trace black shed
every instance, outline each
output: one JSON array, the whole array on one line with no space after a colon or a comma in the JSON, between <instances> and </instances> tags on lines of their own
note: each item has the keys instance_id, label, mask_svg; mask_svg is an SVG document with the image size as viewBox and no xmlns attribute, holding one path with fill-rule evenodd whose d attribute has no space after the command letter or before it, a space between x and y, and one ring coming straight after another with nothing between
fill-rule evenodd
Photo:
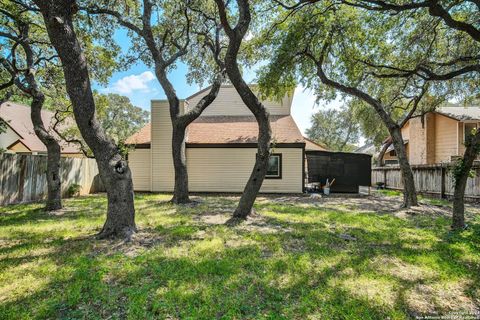
<instances>
[{"instance_id":1,"label":"black shed","mask_svg":"<svg viewBox=\"0 0 480 320\"><path fill-rule=\"evenodd\" d=\"M331 192L343 192L347 193L354 192L358 192L360 186L371 186L371 155L365 154L341 152L319 151L306 151L308 183L319 183L323 186L328 178L331 182L335 177L335 181L331 188Z\"/></svg>"}]
</instances>

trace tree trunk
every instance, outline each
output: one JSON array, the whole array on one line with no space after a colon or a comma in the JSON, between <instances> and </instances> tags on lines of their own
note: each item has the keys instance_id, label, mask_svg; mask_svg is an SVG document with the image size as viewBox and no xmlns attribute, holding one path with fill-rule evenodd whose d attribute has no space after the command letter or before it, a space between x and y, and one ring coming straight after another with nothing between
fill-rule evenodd
<instances>
[{"instance_id":1,"label":"tree trunk","mask_svg":"<svg viewBox=\"0 0 480 320\"><path fill-rule=\"evenodd\" d=\"M37 136L47 148L47 169L46 173L47 177L47 187L48 193L46 206L46 210L49 211L57 210L62 208L61 186L60 171L60 157L61 151L59 143L55 139L45 128L41 116L41 112L44 101L44 97L42 93L37 92L32 101L31 106L31 119L35 132Z\"/></svg>"},{"instance_id":2,"label":"tree trunk","mask_svg":"<svg viewBox=\"0 0 480 320\"><path fill-rule=\"evenodd\" d=\"M188 177L186 160L185 149L185 134L186 128L182 125L178 123L178 120L173 120L172 123L173 127L172 146L172 152L175 174L174 188L174 192L173 197L171 201L176 204L184 204L190 202L189 196L188 181Z\"/></svg>"},{"instance_id":3,"label":"tree trunk","mask_svg":"<svg viewBox=\"0 0 480 320\"><path fill-rule=\"evenodd\" d=\"M127 163L123 158L113 140L107 137L95 115L95 105L93 97L86 59L74 30L73 23L73 16L78 8L74 0L34 0L42 13L50 40L57 52L62 63L67 91L71 101L76 122L84 139L94 154L102 180L107 192L108 208L106 221L99 235L100 238L110 237L129 238L136 231L133 187L130 170Z\"/></svg>"},{"instance_id":4,"label":"tree trunk","mask_svg":"<svg viewBox=\"0 0 480 320\"><path fill-rule=\"evenodd\" d=\"M407 155L406 150L402 136L400 126L396 126L389 129L392 140L397 156L399 163L402 178L403 186L403 191L404 201L402 206L408 208L412 206L417 206L418 202L416 192L414 181L413 173L409 164Z\"/></svg>"},{"instance_id":5,"label":"tree trunk","mask_svg":"<svg viewBox=\"0 0 480 320\"><path fill-rule=\"evenodd\" d=\"M384 166L384 157L387 150L392 143L393 142L389 141L384 144L381 149L376 160L377 164L377 166L381 167Z\"/></svg>"},{"instance_id":6,"label":"tree trunk","mask_svg":"<svg viewBox=\"0 0 480 320\"><path fill-rule=\"evenodd\" d=\"M268 167L268 162L270 154L271 130L268 111L258 99L243 79L240 72L236 59L236 53L232 54L231 48L229 48L225 60L227 73L233 85L245 104L254 115L259 127L258 142L256 159L254 167L241 197L238 205L233 214L233 219L246 219L253 211L253 206L266 174Z\"/></svg>"},{"instance_id":7,"label":"tree trunk","mask_svg":"<svg viewBox=\"0 0 480 320\"><path fill-rule=\"evenodd\" d=\"M466 145L466 148L463 157L457 165L454 178L455 179L453 203L452 220L452 229L457 230L465 229L464 206L464 197L467 181L474 161L478 154L480 139L480 133L476 133Z\"/></svg>"}]
</instances>

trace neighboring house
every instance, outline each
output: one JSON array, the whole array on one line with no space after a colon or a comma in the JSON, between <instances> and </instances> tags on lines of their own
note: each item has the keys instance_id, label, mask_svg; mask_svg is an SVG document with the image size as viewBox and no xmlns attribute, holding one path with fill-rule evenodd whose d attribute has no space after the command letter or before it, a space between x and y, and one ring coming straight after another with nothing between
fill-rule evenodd
<instances>
[{"instance_id":1,"label":"neighboring house","mask_svg":"<svg viewBox=\"0 0 480 320\"><path fill-rule=\"evenodd\" d=\"M189 189L193 192L242 192L253 168L257 149L258 126L256 120L243 102L233 86L223 84L216 99L187 129L186 140L186 156L189 179ZM153 100L151 106L151 122L134 135L127 139L126 143L136 147L128 156L133 177L134 189L140 191L172 191L174 184L174 172L171 148L172 128L170 120L168 101L164 100ZM289 95L279 102L263 101L264 106L269 110L272 130L272 154L266 178L260 191L268 193L302 193L304 186L304 169L305 149L324 150L321 146L304 138L290 114L290 110L293 96ZM192 107L207 93L207 88L181 102L182 108L188 111Z\"/></svg>"},{"instance_id":2,"label":"neighboring house","mask_svg":"<svg viewBox=\"0 0 480 320\"><path fill-rule=\"evenodd\" d=\"M402 133L409 161L411 165L444 163L449 162L458 157L462 157L465 150L464 142L466 134L479 127L480 123L480 107L440 107L434 112L430 112L421 117L411 118L402 129ZM394 164L398 163L395 151L392 144L387 150L384 158L385 164Z\"/></svg>"},{"instance_id":3,"label":"neighboring house","mask_svg":"<svg viewBox=\"0 0 480 320\"><path fill-rule=\"evenodd\" d=\"M8 153L29 154L46 154L47 150L45 146L36 135L31 120L30 113L31 109L27 106L11 102L5 102L0 107L0 117L7 124L6 132L0 134L0 149ZM76 145L66 143L58 139L60 141L62 157L82 157L83 153ZM54 124L54 113L46 110L42 110L42 118L46 127L50 130L54 136L58 136L51 129Z\"/></svg>"},{"instance_id":4,"label":"neighboring house","mask_svg":"<svg viewBox=\"0 0 480 320\"><path fill-rule=\"evenodd\" d=\"M366 143L366 144L354 150L353 153L359 153L372 155L372 156L377 154L378 152L378 148L373 144L375 143Z\"/></svg>"}]
</instances>

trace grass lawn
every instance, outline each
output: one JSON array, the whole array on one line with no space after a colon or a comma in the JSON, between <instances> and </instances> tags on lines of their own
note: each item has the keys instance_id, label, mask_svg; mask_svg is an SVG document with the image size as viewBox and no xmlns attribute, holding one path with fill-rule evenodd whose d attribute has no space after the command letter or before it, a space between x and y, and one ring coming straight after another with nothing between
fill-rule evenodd
<instances>
[{"instance_id":1,"label":"grass lawn","mask_svg":"<svg viewBox=\"0 0 480 320\"><path fill-rule=\"evenodd\" d=\"M393 211L389 206L399 205L398 198L382 196L353 199L329 198L316 199L288 197L260 198L256 205L259 215L239 226L227 227L223 223L231 213L237 201L236 197L200 196L198 205L178 206L167 203L168 195L140 195L136 196L137 223L141 232L132 243L93 240L92 236L101 227L106 209L106 198L101 195L65 200L65 210L54 216L43 212L41 204L17 205L0 208L0 319L216 319L409 319L421 314L460 312L472 314L480 309L480 214L469 214L469 230L458 233L449 233L448 209L425 204L425 213Z\"/></svg>"}]
</instances>

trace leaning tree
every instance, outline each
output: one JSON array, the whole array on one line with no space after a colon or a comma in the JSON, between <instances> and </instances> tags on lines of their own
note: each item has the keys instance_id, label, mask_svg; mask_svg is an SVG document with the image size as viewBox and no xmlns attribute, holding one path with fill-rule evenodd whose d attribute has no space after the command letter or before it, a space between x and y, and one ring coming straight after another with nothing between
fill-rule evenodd
<instances>
[{"instance_id":1,"label":"leaning tree","mask_svg":"<svg viewBox=\"0 0 480 320\"><path fill-rule=\"evenodd\" d=\"M107 193L108 205L106 222L98 235L99 238L116 237L129 239L136 231L133 185L130 170L117 145L105 133L95 115L95 103L92 90L87 58L78 36L75 24L82 21L75 16L78 12L78 7L75 0L41 0L33 0L34 5L22 3L27 10L38 11L42 14L44 22L49 38L59 57L63 70L67 92L72 104L75 119L83 138L95 156L101 178Z\"/></svg>"},{"instance_id":2,"label":"leaning tree","mask_svg":"<svg viewBox=\"0 0 480 320\"><path fill-rule=\"evenodd\" d=\"M318 96L327 100L334 99L339 92L342 96L356 99L371 107L388 131L394 145L402 174L404 200L403 207L418 205L412 170L409 163L401 130L411 117L431 107L422 99L429 89L428 83L414 76L398 80L376 78L369 70L364 61L392 58L397 44L394 39L387 36L393 24L375 20L358 10L341 4L320 2L313 4L309 1L304 1L299 4L288 6L282 3L279 7L278 12L267 26L263 38L266 44L274 53L272 60L263 70L259 82L266 94L277 95L298 81L307 87L313 88Z\"/></svg>"},{"instance_id":3,"label":"leaning tree","mask_svg":"<svg viewBox=\"0 0 480 320\"><path fill-rule=\"evenodd\" d=\"M210 37L210 33L205 33L208 37L198 37L202 28L198 10L191 10L192 5L189 1L185 2L178 1L156 1L148 0L119 3L115 1L105 0L107 1L93 1L81 8L92 15L100 15L109 19L102 22L108 22L110 20L129 31L132 47L143 53L136 58L142 59L148 66L152 66L157 79L167 96L172 126L172 155L175 174L174 185L173 203L189 203L188 176L185 151L185 138L188 125L197 119L202 113L216 98L223 80L223 70L222 65L218 68L212 67L202 75L202 80L210 76L212 84L208 93L194 106L187 111L181 112L180 100L172 83L168 78L168 72L178 64L182 59L199 61L218 60L222 53L222 47L220 43L220 29L215 30L217 37ZM213 45L204 46L208 40L213 41Z\"/></svg>"},{"instance_id":4,"label":"leaning tree","mask_svg":"<svg viewBox=\"0 0 480 320\"><path fill-rule=\"evenodd\" d=\"M390 0L386 1L366 0L343 1L343 3L358 8L383 19L401 19L405 24L410 26L403 35L404 51L399 53L395 60L382 63L377 61L369 61L369 67L378 77L394 79L402 79L414 76L429 82L434 86L448 88L450 98L464 99L467 104L480 92L480 40L480 3L476 1L437 1L433 0L413 1L406 1ZM466 185L473 163L480 151L480 131L476 130L468 135L465 140L465 150L462 158L454 165L453 172L454 184L452 228L459 230L465 228L464 207L464 196ZM413 47L420 51L419 55L410 54ZM427 45L419 46L422 41L426 41Z\"/></svg>"},{"instance_id":5,"label":"leaning tree","mask_svg":"<svg viewBox=\"0 0 480 320\"><path fill-rule=\"evenodd\" d=\"M42 118L42 111L45 101L45 95L41 83L45 86L51 85L52 79L58 82L55 61L57 57L48 41L45 29L38 21L39 16L14 3L6 3L2 1L3 6L0 10L0 40L2 51L0 55L1 66L12 79L9 83L31 99L31 119L35 134L45 146L47 150L47 166L46 170L47 184L47 194L46 211L62 209L60 165L61 146L52 133L47 130ZM4 90L12 89L5 85Z\"/></svg>"},{"instance_id":6,"label":"leaning tree","mask_svg":"<svg viewBox=\"0 0 480 320\"><path fill-rule=\"evenodd\" d=\"M229 78L244 103L253 114L258 124L259 130L257 141L257 149L256 160L252 172L246 185L237 207L230 222L236 222L246 219L253 210L253 205L264 180L267 170L270 153L271 134L271 129L268 111L245 81L239 66L239 53L245 37L251 25L252 21L252 5L249 0L237 0L234 6L231 2L222 0L215 0L218 14L221 24L228 39L228 47L223 62Z\"/></svg>"}]
</instances>

